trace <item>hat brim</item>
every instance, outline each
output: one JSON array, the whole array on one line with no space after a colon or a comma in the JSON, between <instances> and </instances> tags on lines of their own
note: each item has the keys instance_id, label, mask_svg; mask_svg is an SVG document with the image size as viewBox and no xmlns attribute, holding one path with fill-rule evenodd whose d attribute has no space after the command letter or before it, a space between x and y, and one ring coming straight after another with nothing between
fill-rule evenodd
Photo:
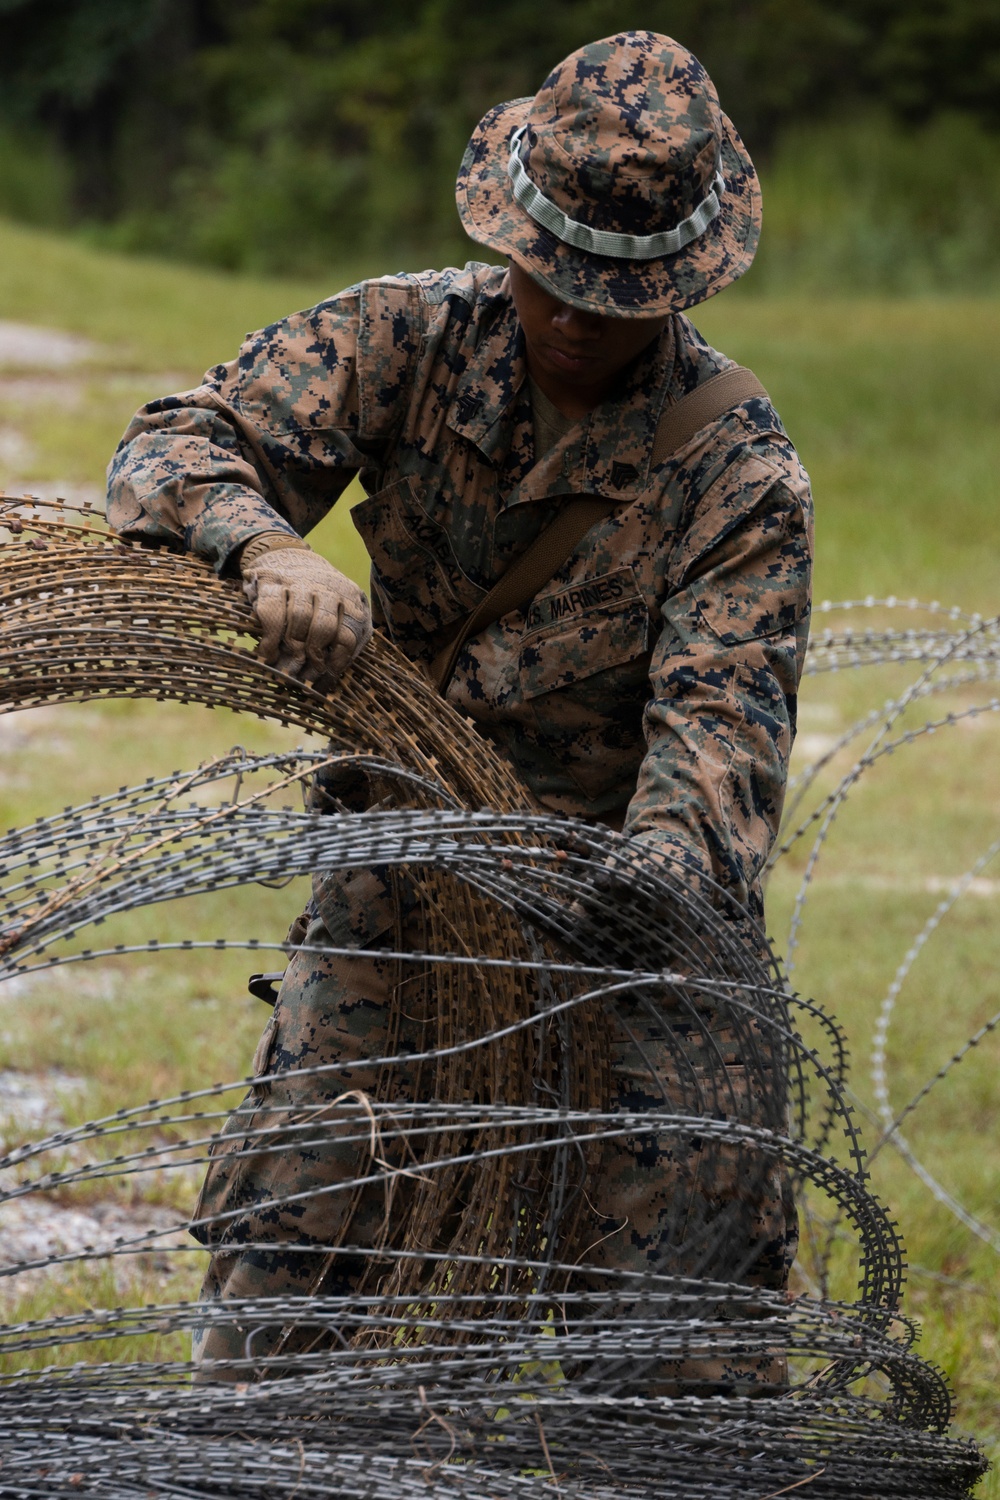
<instances>
[{"instance_id":1,"label":"hat brim","mask_svg":"<svg viewBox=\"0 0 1000 1500\"><path fill-rule=\"evenodd\" d=\"M726 185L719 214L698 238L670 256L649 260L620 259L584 252L566 244L536 222L514 201L507 169L512 134L528 119L534 100L527 98L499 104L483 118L469 142L457 180L456 197L463 228L474 241L517 259L528 272L560 301L609 316L640 318L681 311L703 301L743 275L752 262L759 240L761 217L761 188L751 160L733 124L723 114L722 171Z\"/></svg>"}]
</instances>

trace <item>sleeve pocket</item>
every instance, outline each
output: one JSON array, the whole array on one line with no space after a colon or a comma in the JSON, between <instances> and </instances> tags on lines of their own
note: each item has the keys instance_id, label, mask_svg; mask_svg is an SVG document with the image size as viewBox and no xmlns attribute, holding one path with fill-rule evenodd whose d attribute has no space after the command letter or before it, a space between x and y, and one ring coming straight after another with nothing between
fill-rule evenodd
<instances>
[{"instance_id":1,"label":"sleeve pocket","mask_svg":"<svg viewBox=\"0 0 1000 1500\"><path fill-rule=\"evenodd\" d=\"M794 630L809 613L808 594L789 594L783 591L766 592L760 598L748 598L742 591L739 595L729 594L708 582L700 582L667 599L662 608L663 616L684 645L695 645L706 640L706 633L725 646L734 646Z\"/></svg>"}]
</instances>

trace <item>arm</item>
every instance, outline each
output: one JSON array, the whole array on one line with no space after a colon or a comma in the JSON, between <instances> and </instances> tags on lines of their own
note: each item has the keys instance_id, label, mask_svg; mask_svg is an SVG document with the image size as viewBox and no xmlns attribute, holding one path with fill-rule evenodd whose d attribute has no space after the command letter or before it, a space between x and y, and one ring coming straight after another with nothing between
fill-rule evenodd
<instances>
[{"instance_id":1,"label":"arm","mask_svg":"<svg viewBox=\"0 0 1000 1500\"><path fill-rule=\"evenodd\" d=\"M745 449L701 498L678 535L668 571L674 586L662 608L664 626L651 665L652 695L644 714L647 749L625 825L625 832L654 851L677 857L695 871L708 874L757 916L760 904L755 885L776 836L783 803L808 626L812 545L811 506L807 479L796 461L774 463L772 450L765 459Z\"/></svg>"},{"instance_id":2,"label":"arm","mask_svg":"<svg viewBox=\"0 0 1000 1500\"><path fill-rule=\"evenodd\" d=\"M302 538L323 517L357 472L376 472L406 399L417 345L416 299L405 282L355 288L307 312L296 314L249 337L235 361L213 368L197 390L151 402L136 414L109 467L108 514L111 524L129 538L189 550L211 561L219 572L240 570L263 627L262 656L286 670L336 673L371 634L367 605L357 587L309 550Z\"/></svg>"}]
</instances>

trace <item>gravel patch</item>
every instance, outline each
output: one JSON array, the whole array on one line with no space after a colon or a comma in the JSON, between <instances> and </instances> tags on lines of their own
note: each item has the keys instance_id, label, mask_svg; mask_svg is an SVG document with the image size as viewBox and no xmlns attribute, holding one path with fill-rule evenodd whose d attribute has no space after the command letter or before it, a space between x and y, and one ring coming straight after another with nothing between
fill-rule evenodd
<instances>
[{"instance_id":1,"label":"gravel patch","mask_svg":"<svg viewBox=\"0 0 1000 1500\"><path fill-rule=\"evenodd\" d=\"M78 1095L86 1086L85 1079L54 1069L40 1075L0 1069L0 1145L6 1151L21 1143L24 1134L55 1129L64 1123L60 1105L69 1096Z\"/></svg>"},{"instance_id":2,"label":"gravel patch","mask_svg":"<svg viewBox=\"0 0 1000 1500\"><path fill-rule=\"evenodd\" d=\"M29 711L18 709L0 715L0 755L20 751L29 745L47 726L51 726L54 710L44 705Z\"/></svg>"},{"instance_id":3,"label":"gravel patch","mask_svg":"<svg viewBox=\"0 0 1000 1500\"><path fill-rule=\"evenodd\" d=\"M173 1230L169 1243L184 1243L186 1237L175 1210L155 1205L124 1205L117 1200L90 1203L82 1207L71 1207L48 1201L44 1194L11 1200L0 1207L0 1269L64 1254L78 1254L85 1251L108 1252L121 1240L131 1241L147 1234ZM155 1253L151 1257L155 1270L173 1269L168 1253Z\"/></svg>"},{"instance_id":4,"label":"gravel patch","mask_svg":"<svg viewBox=\"0 0 1000 1500\"><path fill-rule=\"evenodd\" d=\"M6 368L47 370L68 368L92 359L103 352L100 346L86 339L61 331L15 322L0 320L0 367Z\"/></svg>"},{"instance_id":5,"label":"gravel patch","mask_svg":"<svg viewBox=\"0 0 1000 1500\"><path fill-rule=\"evenodd\" d=\"M54 1278L66 1277L74 1262L20 1271L18 1267L63 1256L107 1256L117 1291L124 1293L139 1277L152 1271L162 1278L182 1269L187 1257L172 1255L170 1247L191 1245L182 1217L175 1208L139 1201L123 1202L119 1196L73 1204L58 1200L67 1189L41 1190L0 1203L0 1314L9 1314L19 1299L37 1293ZM35 1074L0 1070L0 1149L8 1150L24 1141L24 1137L58 1130L64 1122L60 1105L86 1087L86 1080L58 1070ZM82 1164L91 1158L92 1142L77 1142L53 1149L54 1157L49 1163L41 1155L31 1160L32 1175ZM178 1163L169 1152L150 1163L154 1170L183 1173L193 1206L201 1176L199 1166ZM0 1192L13 1190L25 1182L25 1162L0 1172ZM141 1241L153 1237L148 1252L111 1254L121 1242Z\"/></svg>"},{"instance_id":6,"label":"gravel patch","mask_svg":"<svg viewBox=\"0 0 1000 1500\"><path fill-rule=\"evenodd\" d=\"M801 733L797 736L794 747L797 758L804 759L810 763L821 759L837 745L837 739L835 735L813 732L811 733Z\"/></svg>"},{"instance_id":7,"label":"gravel patch","mask_svg":"<svg viewBox=\"0 0 1000 1500\"><path fill-rule=\"evenodd\" d=\"M7 499L13 497L49 501L62 500L69 509L81 510L91 507L103 518L105 503L105 491L103 487L92 483L75 483L63 481L43 482L27 480L16 476L0 487Z\"/></svg>"},{"instance_id":8,"label":"gravel patch","mask_svg":"<svg viewBox=\"0 0 1000 1500\"><path fill-rule=\"evenodd\" d=\"M926 875L899 875L844 871L824 871L822 862L812 878L813 885L828 887L848 887L878 892L937 895L949 896L962 879L958 876ZM1000 880L983 877L975 877L963 886L963 894L993 900L1000 895Z\"/></svg>"},{"instance_id":9,"label":"gravel patch","mask_svg":"<svg viewBox=\"0 0 1000 1500\"><path fill-rule=\"evenodd\" d=\"M31 445L21 432L11 427L0 427L0 464L12 469L26 467L33 457L33 451Z\"/></svg>"}]
</instances>

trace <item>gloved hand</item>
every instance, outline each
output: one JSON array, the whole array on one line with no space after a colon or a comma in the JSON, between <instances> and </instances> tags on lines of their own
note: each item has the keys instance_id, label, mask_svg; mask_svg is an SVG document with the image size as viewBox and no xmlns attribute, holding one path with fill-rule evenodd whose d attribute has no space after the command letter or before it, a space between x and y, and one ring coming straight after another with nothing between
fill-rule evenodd
<instances>
[{"instance_id":1,"label":"gloved hand","mask_svg":"<svg viewBox=\"0 0 1000 1500\"><path fill-rule=\"evenodd\" d=\"M586 890L566 908L561 929L553 934L575 960L625 969L671 964L675 950L674 920L669 897L669 887L660 889L658 877L664 869L665 861L656 849L624 840L600 864L591 866Z\"/></svg>"},{"instance_id":2,"label":"gloved hand","mask_svg":"<svg viewBox=\"0 0 1000 1500\"><path fill-rule=\"evenodd\" d=\"M566 908L556 936L559 943L575 961L630 969L636 967L638 962L628 941L628 926L625 920L631 893L624 859L609 856L603 866L592 867L587 891L578 897Z\"/></svg>"},{"instance_id":3,"label":"gloved hand","mask_svg":"<svg viewBox=\"0 0 1000 1500\"><path fill-rule=\"evenodd\" d=\"M272 536L265 534L250 540L239 559L244 591L253 606L263 633L257 650L261 660L312 685L318 678L337 679L372 636L371 610L363 593L351 580L302 543L287 539L284 532Z\"/></svg>"}]
</instances>

